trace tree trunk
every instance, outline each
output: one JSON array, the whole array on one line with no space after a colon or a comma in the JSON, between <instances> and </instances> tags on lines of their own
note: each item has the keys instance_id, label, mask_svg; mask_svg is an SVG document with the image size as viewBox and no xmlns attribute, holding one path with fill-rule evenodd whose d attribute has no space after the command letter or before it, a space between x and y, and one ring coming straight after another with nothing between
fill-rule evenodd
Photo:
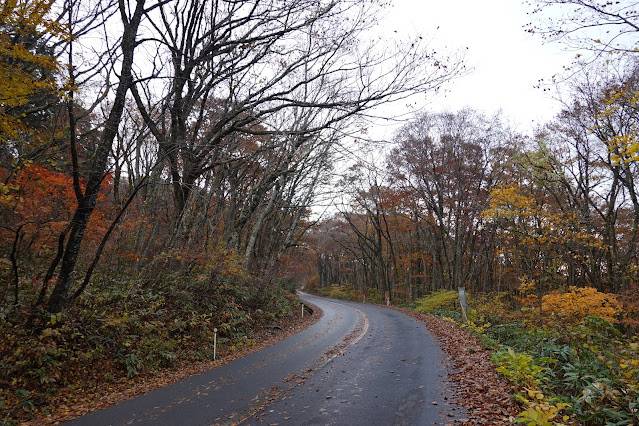
<instances>
[{"instance_id":1,"label":"tree trunk","mask_svg":"<svg viewBox=\"0 0 639 426\"><path fill-rule=\"evenodd\" d=\"M125 105L126 95L132 83L132 68L137 32L144 10L144 0L137 0L135 11L129 22L126 23L125 10L121 10L124 26L124 32L121 44L123 56L119 81L112 107L106 122L91 166L91 170L84 195L78 202L78 206L72 220L72 227L64 252L58 281L48 301L49 310L55 313L63 309L68 302L70 285L80 251L82 241L89 221L95 207L100 186L103 181L112 144L117 134ZM119 7L124 8L123 1Z\"/></svg>"}]
</instances>

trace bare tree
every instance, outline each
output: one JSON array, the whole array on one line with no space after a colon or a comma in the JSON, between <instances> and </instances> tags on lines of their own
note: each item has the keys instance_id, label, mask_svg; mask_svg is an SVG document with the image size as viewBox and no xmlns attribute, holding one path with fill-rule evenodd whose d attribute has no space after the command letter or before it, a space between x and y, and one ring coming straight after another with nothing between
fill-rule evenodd
<instances>
[{"instance_id":1,"label":"bare tree","mask_svg":"<svg viewBox=\"0 0 639 426\"><path fill-rule=\"evenodd\" d=\"M594 53L593 59L600 57L602 53L626 53L635 54L639 46L637 36L639 29L639 2L631 0L614 1L600 0L543 0L539 1L527 1L536 20L527 25L527 30L532 33L541 34L547 41L558 41L573 49L590 51Z\"/></svg>"},{"instance_id":2,"label":"bare tree","mask_svg":"<svg viewBox=\"0 0 639 426\"><path fill-rule=\"evenodd\" d=\"M479 230L483 227L481 213L486 207L490 190L498 182L500 149L510 137L497 118L490 120L470 110L463 110L456 114L424 114L398 132L396 139L398 145L390 154L388 158L390 169L398 186L413 195L419 220L429 238L432 263L432 289L462 286L474 274L478 272L473 257L478 256Z\"/></svg>"},{"instance_id":3,"label":"bare tree","mask_svg":"<svg viewBox=\"0 0 639 426\"><path fill-rule=\"evenodd\" d=\"M148 37L151 53L146 57L151 74L138 70L138 82L133 91L137 103L165 158L173 187L176 219L178 224L195 183L202 174L229 160L221 155L240 133L275 137L261 143L261 149L269 149L280 140L293 137L303 140L387 101L434 89L461 72L460 61L439 61L417 41L405 48L398 46L382 50L360 39L374 21L370 5L356 1L261 0L230 2L181 0L169 3L149 16ZM315 111L305 125L286 128L277 125L279 115L289 109ZM268 185L273 185L277 179L273 176Z\"/></svg>"},{"instance_id":4,"label":"bare tree","mask_svg":"<svg viewBox=\"0 0 639 426\"><path fill-rule=\"evenodd\" d=\"M639 170L636 158L629 154L628 146L614 142L619 139L636 141L638 117L634 98L638 85L637 67L630 62L619 68L609 68L607 73L595 72L585 73L579 81L574 81L571 88L572 101L547 129L547 139L555 146L556 157L554 179L548 181L547 188L553 192L558 203L567 211L571 209L578 211L584 231L601 237L604 245L587 247L588 256L576 254L575 258L581 260L580 268L585 276L581 279L598 288L612 287L616 291L625 288L631 278L630 266L636 258L639 240L639 202L637 182Z\"/></svg>"}]
</instances>

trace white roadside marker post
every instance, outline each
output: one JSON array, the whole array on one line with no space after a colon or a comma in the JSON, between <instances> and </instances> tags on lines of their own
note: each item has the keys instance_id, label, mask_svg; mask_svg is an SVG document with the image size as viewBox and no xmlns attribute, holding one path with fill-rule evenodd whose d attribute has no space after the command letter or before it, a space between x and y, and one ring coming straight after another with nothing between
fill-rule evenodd
<instances>
[{"instance_id":1,"label":"white roadside marker post","mask_svg":"<svg viewBox=\"0 0 639 426\"><path fill-rule=\"evenodd\" d=\"M301 315L303 319L304 316L304 305L302 302L301 307L302 308Z\"/></svg>"},{"instance_id":2,"label":"white roadside marker post","mask_svg":"<svg viewBox=\"0 0 639 426\"><path fill-rule=\"evenodd\" d=\"M469 322L467 315L468 305L466 296L465 289L464 287L458 287L459 296L459 300L463 318L464 318L466 324L470 323Z\"/></svg>"},{"instance_id":3,"label":"white roadside marker post","mask_svg":"<svg viewBox=\"0 0 639 426\"><path fill-rule=\"evenodd\" d=\"M214 362L216 359L216 351L217 335L218 329L216 328L214 328Z\"/></svg>"}]
</instances>

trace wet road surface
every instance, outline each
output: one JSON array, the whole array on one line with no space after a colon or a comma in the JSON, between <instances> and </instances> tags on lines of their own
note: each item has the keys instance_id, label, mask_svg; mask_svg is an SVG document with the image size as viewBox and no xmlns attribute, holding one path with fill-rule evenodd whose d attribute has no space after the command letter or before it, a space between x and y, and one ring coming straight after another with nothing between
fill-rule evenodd
<instances>
[{"instance_id":1,"label":"wet road surface","mask_svg":"<svg viewBox=\"0 0 639 426\"><path fill-rule=\"evenodd\" d=\"M136 424L174 425L254 424L305 425L425 425L450 423L451 408L445 401L450 397L445 386L446 371L441 362L442 356L432 336L424 325L399 312L377 306L336 300L301 294L302 299L322 309L323 317L309 328L274 345L199 375L191 377L73 421L76 425L113 425Z\"/></svg>"}]
</instances>

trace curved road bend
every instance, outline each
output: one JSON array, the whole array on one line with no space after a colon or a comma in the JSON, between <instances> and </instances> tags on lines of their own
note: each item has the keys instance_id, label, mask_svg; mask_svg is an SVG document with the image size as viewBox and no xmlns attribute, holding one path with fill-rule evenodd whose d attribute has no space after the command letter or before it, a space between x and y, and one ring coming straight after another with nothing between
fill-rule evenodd
<instances>
[{"instance_id":1,"label":"curved road bend","mask_svg":"<svg viewBox=\"0 0 639 426\"><path fill-rule=\"evenodd\" d=\"M307 329L274 345L219 367L72 421L76 425L112 425L135 424L174 425L253 424L330 425L418 425L445 424L452 408L444 402L446 371L441 362L441 354L426 326L401 313L378 306L342 301L301 294L302 299L321 308L325 314L318 322Z\"/></svg>"}]
</instances>

